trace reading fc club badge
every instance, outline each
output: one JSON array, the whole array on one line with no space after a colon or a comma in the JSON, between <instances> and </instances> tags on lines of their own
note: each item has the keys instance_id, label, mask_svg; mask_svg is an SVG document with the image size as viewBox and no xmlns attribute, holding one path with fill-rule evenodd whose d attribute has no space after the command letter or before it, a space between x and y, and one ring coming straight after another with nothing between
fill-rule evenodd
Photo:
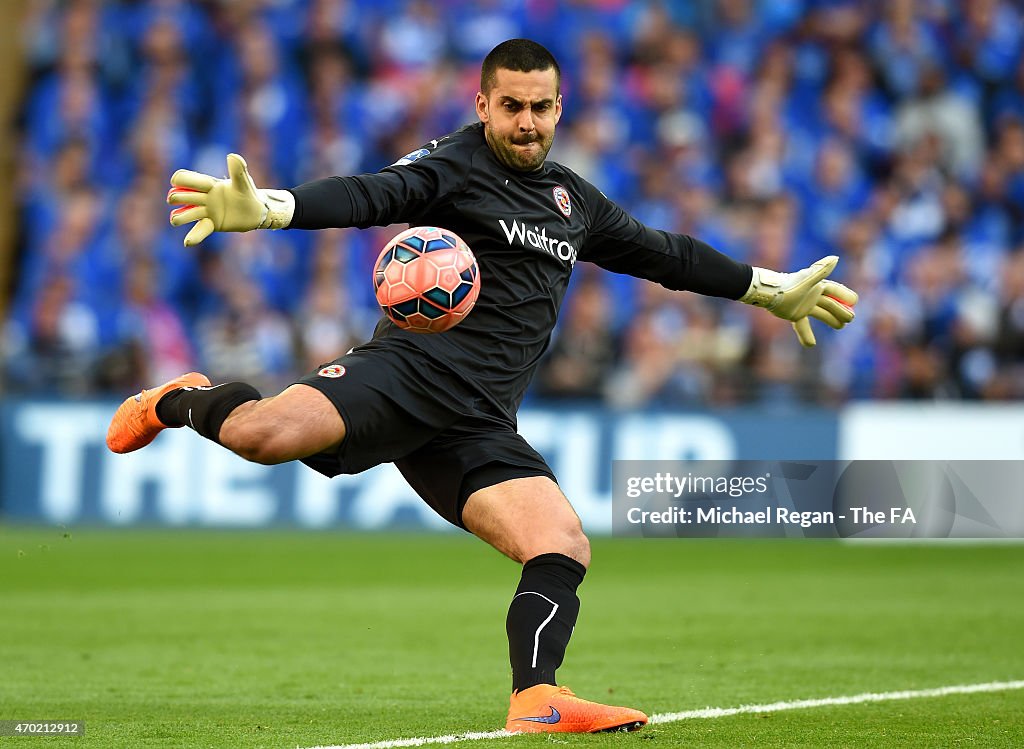
<instances>
[{"instance_id":1,"label":"reading fc club badge","mask_svg":"<svg viewBox=\"0 0 1024 749\"><path fill-rule=\"evenodd\" d=\"M557 186L553 188L553 194L555 201L563 215L566 217L570 217L572 208L568 192L561 186Z\"/></svg>"},{"instance_id":2,"label":"reading fc club badge","mask_svg":"<svg viewBox=\"0 0 1024 749\"><path fill-rule=\"evenodd\" d=\"M342 376L347 372L344 366L336 365L329 365L319 370L318 375L322 377L333 378L338 378Z\"/></svg>"}]
</instances>

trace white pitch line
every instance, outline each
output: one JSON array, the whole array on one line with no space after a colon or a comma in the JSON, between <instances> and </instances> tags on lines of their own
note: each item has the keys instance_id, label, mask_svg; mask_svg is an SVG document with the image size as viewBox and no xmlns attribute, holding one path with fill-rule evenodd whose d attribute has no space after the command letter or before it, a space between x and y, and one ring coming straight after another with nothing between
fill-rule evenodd
<instances>
[{"instance_id":1,"label":"white pitch line","mask_svg":"<svg viewBox=\"0 0 1024 749\"><path fill-rule=\"evenodd\" d=\"M711 708L673 713L657 714L651 716L651 723L666 723L692 719L727 717L740 714L761 713L832 706L840 706L874 702L939 697L958 694L966 694L1024 689L1024 680L1004 682L993 682L969 685L959 685L920 690L911 690L882 693L865 693L857 695L742 706L731 708Z\"/></svg>"},{"instance_id":2,"label":"white pitch line","mask_svg":"<svg viewBox=\"0 0 1024 749\"><path fill-rule=\"evenodd\" d=\"M487 732L474 732L459 734L454 734L432 737L423 737L366 743L313 747L309 749L390 749L394 747L411 747L435 744L446 744L484 739L494 739L510 737L519 734L506 732L502 730Z\"/></svg>"},{"instance_id":3,"label":"white pitch line","mask_svg":"<svg viewBox=\"0 0 1024 749\"><path fill-rule=\"evenodd\" d=\"M651 723L668 723L694 719L717 718L743 714L777 712L781 711L888 701L941 697L952 695L1017 690L1024 689L1024 680L948 686L921 690L909 690L790 701L725 708L708 708L680 712L651 715ZM519 734L498 730L487 732L473 732L430 737L421 737L365 743L311 747L308 749L389 749L490 739L508 738Z\"/></svg>"}]
</instances>

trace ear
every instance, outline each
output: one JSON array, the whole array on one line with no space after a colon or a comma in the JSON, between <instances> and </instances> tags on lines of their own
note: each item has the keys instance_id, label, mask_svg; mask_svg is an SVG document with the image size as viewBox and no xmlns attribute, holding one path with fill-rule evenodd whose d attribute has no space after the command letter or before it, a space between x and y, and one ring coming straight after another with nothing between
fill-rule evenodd
<instances>
[{"instance_id":1,"label":"ear","mask_svg":"<svg viewBox=\"0 0 1024 749\"><path fill-rule=\"evenodd\" d=\"M481 92L477 92L475 102L475 107L478 118L481 122L486 123L489 121L489 113L487 97Z\"/></svg>"},{"instance_id":2,"label":"ear","mask_svg":"<svg viewBox=\"0 0 1024 749\"><path fill-rule=\"evenodd\" d=\"M556 98L555 105L555 111L554 115L555 125L559 122L562 112L562 95L558 94Z\"/></svg>"}]
</instances>

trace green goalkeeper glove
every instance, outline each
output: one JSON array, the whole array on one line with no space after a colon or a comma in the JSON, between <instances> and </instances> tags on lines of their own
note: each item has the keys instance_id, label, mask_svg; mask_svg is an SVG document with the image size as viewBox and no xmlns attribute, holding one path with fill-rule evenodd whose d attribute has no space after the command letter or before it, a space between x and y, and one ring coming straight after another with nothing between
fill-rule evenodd
<instances>
[{"instance_id":1,"label":"green goalkeeper glove","mask_svg":"<svg viewBox=\"0 0 1024 749\"><path fill-rule=\"evenodd\" d=\"M854 319L855 313L853 307L858 301L858 294L842 284L826 279L838 263L838 257L833 255L823 258L809 267L795 273L782 273L754 266L751 285L746 293L739 301L766 309L776 316L791 322L802 346L813 347L816 341L809 319L813 317L838 330Z\"/></svg>"},{"instance_id":2,"label":"green goalkeeper glove","mask_svg":"<svg viewBox=\"0 0 1024 749\"><path fill-rule=\"evenodd\" d=\"M170 222L174 227L196 222L184 239L184 246L193 246L203 242L213 231L230 232L242 232L257 229L279 229L287 227L292 219L295 207L294 196L287 190L260 189L256 187L241 156L232 153L227 156L228 179L218 179L208 175L184 169L177 170L171 177L172 188L167 195L167 204L182 206L171 211Z\"/></svg>"}]
</instances>

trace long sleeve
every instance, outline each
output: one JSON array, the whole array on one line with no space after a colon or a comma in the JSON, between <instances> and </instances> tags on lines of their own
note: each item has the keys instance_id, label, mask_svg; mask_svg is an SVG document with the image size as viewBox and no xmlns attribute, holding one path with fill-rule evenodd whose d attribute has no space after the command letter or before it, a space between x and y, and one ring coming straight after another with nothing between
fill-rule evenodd
<instances>
[{"instance_id":1,"label":"long sleeve","mask_svg":"<svg viewBox=\"0 0 1024 749\"><path fill-rule=\"evenodd\" d=\"M309 182L291 189L297 205L289 228L312 229L377 226L409 222L430 208L439 205L464 185L469 171L473 148L461 138L447 137L429 143L377 173L354 176L338 176Z\"/></svg>"},{"instance_id":2,"label":"long sleeve","mask_svg":"<svg viewBox=\"0 0 1024 749\"><path fill-rule=\"evenodd\" d=\"M608 270L657 282L670 289L692 291L701 295L738 299L748 290L752 277L752 267L728 257L700 240L687 235L652 229L639 222L589 184L584 183L593 220L590 235L580 254L580 260L588 261Z\"/></svg>"}]
</instances>

